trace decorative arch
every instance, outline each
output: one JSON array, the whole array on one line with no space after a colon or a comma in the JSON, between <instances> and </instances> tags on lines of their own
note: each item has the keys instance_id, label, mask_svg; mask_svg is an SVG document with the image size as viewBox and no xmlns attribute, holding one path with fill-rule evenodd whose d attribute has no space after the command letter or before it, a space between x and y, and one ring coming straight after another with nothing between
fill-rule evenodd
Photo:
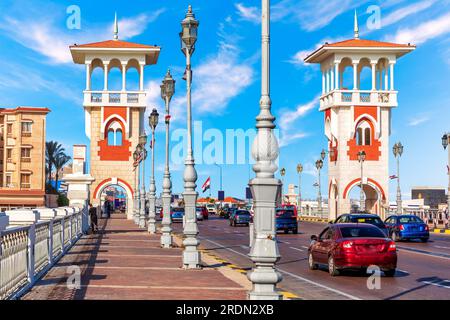
<instances>
[{"instance_id":1,"label":"decorative arch","mask_svg":"<svg viewBox=\"0 0 450 320\"><path fill-rule=\"evenodd\" d=\"M384 191L380 184L376 181L370 178L367 178L367 184L378 191L382 196L382 200L386 201L386 196ZM349 191L354 187L360 184L361 180L361 178L359 178L352 180L345 188L343 194L343 199L347 199Z\"/></svg>"},{"instance_id":2,"label":"decorative arch","mask_svg":"<svg viewBox=\"0 0 450 320\"><path fill-rule=\"evenodd\" d=\"M128 199L132 199L134 194L133 190L129 183L128 184L125 180L118 178L117 177L117 182L113 181L113 178L109 178L104 180L96 187L94 191L93 198L94 200L99 199L101 194L106 187L114 185L118 185L120 186L126 191Z\"/></svg>"},{"instance_id":3,"label":"decorative arch","mask_svg":"<svg viewBox=\"0 0 450 320\"><path fill-rule=\"evenodd\" d=\"M120 120L118 116L113 115L108 118L109 120L106 122L103 139L98 142L100 149L98 152L101 161L129 161L131 157L131 153L130 149L131 145L131 141L127 140L125 134L126 131L124 122ZM110 145L108 137L109 129L112 124L117 124L115 134L117 133L117 126L120 126L122 143L120 144ZM117 136L114 138L117 139Z\"/></svg>"},{"instance_id":4,"label":"decorative arch","mask_svg":"<svg viewBox=\"0 0 450 320\"><path fill-rule=\"evenodd\" d=\"M375 126L369 117L363 116L356 124L354 129L352 138L347 142L348 148L347 154L350 160L354 161L358 161L358 152L363 151L366 153L366 161L378 161L381 155L381 151L380 150L381 146L381 142L376 138L375 133ZM366 122L370 128L370 139L369 144L363 143L365 144L360 145L358 140L358 133L357 131L359 124ZM368 134L364 131L364 137Z\"/></svg>"}]
</instances>

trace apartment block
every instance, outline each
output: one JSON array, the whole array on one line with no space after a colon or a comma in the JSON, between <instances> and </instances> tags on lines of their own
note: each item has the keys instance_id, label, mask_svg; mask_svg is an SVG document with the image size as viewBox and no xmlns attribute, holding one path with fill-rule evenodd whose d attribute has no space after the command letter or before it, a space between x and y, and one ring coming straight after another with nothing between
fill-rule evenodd
<instances>
[{"instance_id":1,"label":"apartment block","mask_svg":"<svg viewBox=\"0 0 450 320\"><path fill-rule=\"evenodd\" d=\"M29 107L19 107L12 109L0 108L0 212L12 208L33 208L45 205L45 153L46 131L46 115L51 111L47 108Z\"/></svg>"}]
</instances>

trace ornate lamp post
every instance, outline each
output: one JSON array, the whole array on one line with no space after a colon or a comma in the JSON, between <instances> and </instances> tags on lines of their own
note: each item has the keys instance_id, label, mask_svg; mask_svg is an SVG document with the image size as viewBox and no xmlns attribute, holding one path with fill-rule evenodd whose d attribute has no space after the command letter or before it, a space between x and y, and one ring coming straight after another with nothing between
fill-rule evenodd
<instances>
[{"instance_id":1,"label":"ornate lamp post","mask_svg":"<svg viewBox=\"0 0 450 320\"><path fill-rule=\"evenodd\" d=\"M149 190L149 207L148 230L149 234L156 234L156 218L155 220L156 212L155 204L156 200L156 188L154 176L154 161L155 139L155 130L158 123L159 115L156 109L154 108L151 113L149 117L149 125L151 129L152 133L151 148L151 176Z\"/></svg>"},{"instance_id":2,"label":"ornate lamp post","mask_svg":"<svg viewBox=\"0 0 450 320\"><path fill-rule=\"evenodd\" d=\"M197 34L199 23L195 18L192 8L189 4L185 19L181 22L182 30L180 34L182 51L186 57L186 71L187 93L187 155L185 160L184 181L184 188L183 197L185 205L185 222L183 231L185 236L183 243L185 247L183 254L183 264L185 268L190 269L200 268L200 253L198 249L199 242L197 238L198 230L196 215L196 201L198 195L196 191L197 171L196 173L192 144L192 124L191 101L191 85L192 81L191 60L191 56L195 49L195 44L197 40Z\"/></svg>"},{"instance_id":3,"label":"ornate lamp post","mask_svg":"<svg viewBox=\"0 0 450 320\"><path fill-rule=\"evenodd\" d=\"M286 169L284 168L283 167L280 171L280 174L282 178L281 195L281 202L283 205L284 201L284 177L286 173Z\"/></svg>"},{"instance_id":4,"label":"ornate lamp post","mask_svg":"<svg viewBox=\"0 0 450 320\"><path fill-rule=\"evenodd\" d=\"M161 245L164 248L170 248L172 244L171 212L171 200L172 196L171 192L172 186L169 165L169 137L170 115L170 101L175 92L175 81L172 77L169 69L161 85L161 97L165 102L165 108L166 114L165 119L166 129L165 166L163 182L163 192L162 194L163 210Z\"/></svg>"},{"instance_id":5,"label":"ornate lamp post","mask_svg":"<svg viewBox=\"0 0 450 320\"><path fill-rule=\"evenodd\" d=\"M262 0L262 62L260 112L256 119L257 134L252 146L252 156L256 162L252 167L257 176L249 182L254 201L254 226L255 238L249 254L250 259L254 262L254 266L248 277L252 284L252 289L249 293L249 300L280 300L282 296L276 291L276 284L281 281L282 277L275 267L276 262L280 259L276 238L275 225L275 210L277 195L282 182L273 175L278 170L275 161L278 157L279 150L277 140L273 132L275 119L271 112L270 85L270 48L269 44L270 18L270 0Z\"/></svg>"},{"instance_id":6,"label":"ornate lamp post","mask_svg":"<svg viewBox=\"0 0 450 320\"><path fill-rule=\"evenodd\" d=\"M322 204L321 185L321 170L323 167L323 161L324 160L320 159L316 161L315 165L318 171L318 208L320 215L322 212ZM322 155L323 151L322 151L321 156L322 158ZM324 156L325 158L325 153Z\"/></svg>"},{"instance_id":7,"label":"ornate lamp post","mask_svg":"<svg viewBox=\"0 0 450 320\"><path fill-rule=\"evenodd\" d=\"M139 153L138 148L138 144L133 154L134 164L133 164L135 168L134 172L135 172L134 194L133 215L134 222L137 224L139 223L139 212L140 214L139 207L139 173L140 175L139 168L139 163L137 162L139 158Z\"/></svg>"},{"instance_id":8,"label":"ornate lamp post","mask_svg":"<svg viewBox=\"0 0 450 320\"><path fill-rule=\"evenodd\" d=\"M358 161L360 162L361 166L361 172L360 191L360 210L361 212L365 211L365 197L363 187L363 182L364 178L363 173L363 166L366 156L366 155L365 151L361 151L357 153L358 157Z\"/></svg>"},{"instance_id":9,"label":"ornate lamp post","mask_svg":"<svg viewBox=\"0 0 450 320\"><path fill-rule=\"evenodd\" d=\"M444 150L447 149L447 148L450 143L450 132L445 134L444 134L442 138L442 144L444 148ZM447 196L447 211L450 216L450 169L449 169L448 173L449 177L448 191ZM448 167L450 168L450 147L448 150Z\"/></svg>"},{"instance_id":10,"label":"ornate lamp post","mask_svg":"<svg viewBox=\"0 0 450 320\"><path fill-rule=\"evenodd\" d=\"M393 154L397 161L397 214L400 215L402 214L402 202L400 184L400 158L403 152L403 145L399 142L393 145Z\"/></svg>"},{"instance_id":11,"label":"ornate lamp post","mask_svg":"<svg viewBox=\"0 0 450 320\"><path fill-rule=\"evenodd\" d=\"M303 169L303 168L302 164L298 164L297 167L297 172L299 176L298 194L298 199L297 203L298 207L298 214L300 215L302 214L301 197L301 176Z\"/></svg>"},{"instance_id":12,"label":"ornate lamp post","mask_svg":"<svg viewBox=\"0 0 450 320\"><path fill-rule=\"evenodd\" d=\"M147 156L147 152L145 148L145 146L147 142L147 137L145 133L145 131L139 138L139 144L141 148L141 154L142 176L142 180L140 192L140 205L139 226L141 228L145 228L146 201L145 182L145 161Z\"/></svg>"}]
</instances>

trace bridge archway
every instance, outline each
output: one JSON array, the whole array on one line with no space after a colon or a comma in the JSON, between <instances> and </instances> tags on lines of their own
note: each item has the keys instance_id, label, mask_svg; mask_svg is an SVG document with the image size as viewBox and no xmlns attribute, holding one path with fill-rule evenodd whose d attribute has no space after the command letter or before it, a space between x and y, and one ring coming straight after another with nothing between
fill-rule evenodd
<instances>
[{"instance_id":1,"label":"bridge archway","mask_svg":"<svg viewBox=\"0 0 450 320\"><path fill-rule=\"evenodd\" d=\"M386 201L386 197L384 191L378 183L372 179L368 178L362 185L363 190L364 194L365 204L365 212L376 214L382 216L382 204ZM354 200L360 200L360 195L361 179L355 179L347 185L343 194L343 199Z\"/></svg>"},{"instance_id":2,"label":"bridge archway","mask_svg":"<svg viewBox=\"0 0 450 320\"><path fill-rule=\"evenodd\" d=\"M134 195L132 187L128 183L122 179L118 178L110 178L104 180L100 183L99 183L94 192L93 197L93 201L95 205L103 206L102 198L102 194L104 194L106 188L111 187L117 186L124 190L126 196L125 203L126 207L125 211L128 215L132 214L133 207L133 202L132 200Z\"/></svg>"}]
</instances>

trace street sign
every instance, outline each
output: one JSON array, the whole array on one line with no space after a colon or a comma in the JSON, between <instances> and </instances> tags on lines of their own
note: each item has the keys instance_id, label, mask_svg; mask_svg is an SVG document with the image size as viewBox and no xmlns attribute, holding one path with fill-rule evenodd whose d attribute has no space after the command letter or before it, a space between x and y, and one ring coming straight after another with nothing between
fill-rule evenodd
<instances>
[{"instance_id":1,"label":"street sign","mask_svg":"<svg viewBox=\"0 0 450 320\"><path fill-rule=\"evenodd\" d=\"M252 199L252 195L250 187L246 187L246 199Z\"/></svg>"},{"instance_id":2,"label":"street sign","mask_svg":"<svg viewBox=\"0 0 450 320\"><path fill-rule=\"evenodd\" d=\"M224 201L225 197L225 195L224 191L218 191L218 200L220 201Z\"/></svg>"}]
</instances>

